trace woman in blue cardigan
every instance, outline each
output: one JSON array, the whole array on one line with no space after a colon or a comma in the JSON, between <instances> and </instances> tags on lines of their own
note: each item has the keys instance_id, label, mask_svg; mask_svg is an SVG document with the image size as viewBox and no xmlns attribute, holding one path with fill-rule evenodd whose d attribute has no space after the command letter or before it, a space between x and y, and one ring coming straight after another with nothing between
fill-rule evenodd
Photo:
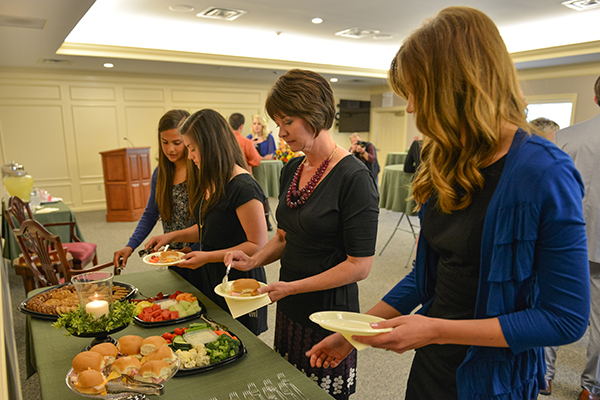
<instances>
[{"instance_id":1,"label":"woman in blue cardigan","mask_svg":"<svg viewBox=\"0 0 600 400\"><path fill-rule=\"evenodd\" d=\"M376 328L394 328L391 332L370 337L355 337L360 342L400 353L416 349L407 385L406 400L425 399L534 399L544 384L545 365L542 347L573 343L583 335L587 326L590 306L586 239L582 214L583 184L570 158L550 142L530 134L516 73L509 54L495 25L485 14L467 7L446 8L405 40L392 63L389 76L392 89L408 101L407 112L413 113L417 127L425 135L420 169L413 183L413 194L419 209L421 225L415 268L367 313L388 319L372 326ZM353 348L339 333L328 337L307 352L314 366L335 367Z\"/></svg>"},{"instance_id":2,"label":"woman in blue cardigan","mask_svg":"<svg viewBox=\"0 0 600 400\"><path fill-rule=\"evenodd\" d=\"M187 150L184 144L182 135L178 132L177 128L181 121L190 116L186 110L174 109L165 113L161 118L158 125L158 140L160 148L158 159L158 166L152 173L150 193L145 210L126 246L114 253L114 261L116 266L120 262L124 267L133 252L146 238L154 228L158 220L162 220L163 229L165 233L186 228L192 226L196 223L188 204L188 187L196 187L198 179L197 169L191 165L188 169ZM170 248L186 252L200 249L199 242L185 243L174 242L170 244ZM187 270L183 270L178 267L170 267L185 275L189 274Z\"/></svg>"}]
</instances>

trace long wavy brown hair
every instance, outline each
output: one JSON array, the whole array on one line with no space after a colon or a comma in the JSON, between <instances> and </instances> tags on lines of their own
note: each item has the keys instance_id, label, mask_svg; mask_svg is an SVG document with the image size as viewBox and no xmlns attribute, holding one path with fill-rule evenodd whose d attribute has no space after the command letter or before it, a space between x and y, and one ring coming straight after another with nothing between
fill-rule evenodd
<instances>
[{"instance_id":1,"label":"long wavy brown hair","mask_svg":"<svg viewBox=\"0 0 600 400\"><path fill-rule=\"evenodd\" d=\"M160 149L158 159L158 172L155 198L158 206L159 212L163 221L169 221L171 217L172 203L172 191L175 172L175 164L170 161L162 150L161 137L161 133L168 130L176 129L181 122L190 115L186 110L176 109L172 109L165 113L161 118L158 125L158 141ZM188 165L186 181L188 186L193 182L196 174ZM185 156L187 159L187 147L185 150Z\"/></svg>"},{"instance_id":2,"label":"long wavy brown hair","mask_svg":"<svg viewBox=\"0 0 600 400\"><path fill-rule=\"evenodd\" d=\"M179 128L182 135L186 135L196 146L200 161L198 184L193 188L189 187L189 201L190 207L193 211L200 204L200 219L203 220L207 212L222 200L225 196L225 187L234 175L235 164L247 170L245 158L230 126L223 116L213 109L203 109L192 114Z\"/></svg>"},{"instance_id":3,"label":"long wavy brown hair","mask_svg":"<svg viewBox=\"0 0 600 400\"><path fill-rule=\"evenodd\" d=\"M413 183L413 195L418 208L434 194L438 196L438 206L445 213L466 208L471 203L476 192L483 187L484 180L480 171L492 161L499 146L502 128L505 123L510 123L529 131L525 113L526 104L521 94L514 65L497 28L491 19L478 10L466 7L449 7L440 12L405 40L392 62L389 74L390 85L395 92L406 99L411 98L416 126L425 136L421 156L421 164Z\"/></svg>"}]
</instances>

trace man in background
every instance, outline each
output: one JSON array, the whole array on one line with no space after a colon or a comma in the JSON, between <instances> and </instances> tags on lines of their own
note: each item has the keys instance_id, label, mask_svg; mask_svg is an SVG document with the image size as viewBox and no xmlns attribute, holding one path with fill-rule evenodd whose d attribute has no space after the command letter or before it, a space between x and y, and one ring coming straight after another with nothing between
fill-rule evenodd
<instances>
[{"instance_id":1,"label":"man in background","mask_svg":"<svg viewBox=\"0 0 600 400\"><path fill-rule=\"evenodd\" d=\"M541 135L547 139L554 142L555 134L561 127L555 122L549 119L542 117L540 117L530 121L530 124L538 130L540 135Z\"/></svg>"},{"instance_id":2,"label":"man in background","mask_svg":"<svg viewBox=\"0 0 600 400\"><path fill-rule=\"evenodd\" d=\"M556 144L571 156L582 177L586 194L583 199L583 208L588 244L588 254L590 271L591 295L590 334L585 367L581 377L582 392L580 393L579 400L600 400L600 392L599 360L600 352L600 177L599 173L600 169L600 113L593 118L589 120L558 131L555 135ZM600 106L600 76L594 84L594 102Z\"/></svg>"},{"instance_id":3,"label":"man in background","mask_svg":"<svg viewBox=\"0 0 600 400\"><path fill-rule=\"evenodd\" d=\"M251 140L246 138L241 135L245 121L245 117L240 113L233 113L229 118L229 123L239 144L241 148L247 164L250 173L252 173L252 168L257 167L260 163L261 157Z\"/></svg>"},{"instance_id":4,"label":"man in background","mask_svg":"<svg viewBox=\"0 0 600 400\"><path fill-rule=\"evenodd\" d=\"M362 141L358 133L354 133L350 136L351 146L349 151L363 162L371 172L374 179L377 184L378 181L378 175L380 168L377 158L375 146L369 142Z\"/></svg>"}]
</instances>

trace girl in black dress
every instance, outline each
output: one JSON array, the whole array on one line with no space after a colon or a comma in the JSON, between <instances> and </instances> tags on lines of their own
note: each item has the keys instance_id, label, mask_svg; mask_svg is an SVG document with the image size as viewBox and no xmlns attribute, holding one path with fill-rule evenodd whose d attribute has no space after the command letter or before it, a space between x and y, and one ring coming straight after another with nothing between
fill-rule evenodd
<instances>
[{"instance_id":1,"label":"girl in black dress","mask_svg":"<svg viewBox=\"0 0 600 400\"><path fill-rule=\"evenodd\" d=\"M153 246L155 250L172 241L187 242L200 240L202 251L194 251L185 255L177 267L190 269L189 274L183 276L223 309L229 310L224 298L214 293L214 287L221 283L225 272L224 256L228 251L239 250L252 255L267 243L267 232L262 203L265 197L260 187L247 171L245 161L239 145L228 123L217 111L205 109L192 114L179 128L188 151L188 156L199 169L199 181L196 188L190 188L190 203L198 223L191 227L151 238L146 246ZM257 335L267 330L267 310L264 306L255 313L247 314L238 318L240 322ZM231 270L228 279L253 278L262 282L267 281L263 267L247 272Z\"/></svg>"},{"instance_id":2,"label":"girl in black dress","mask_svg":"<svg viewBox=\"0 0 600 400\"><path fill-rule=\"evenodd\" d=\"M356 377L356 351L334 369L311 368L305 352L329 333L309 320L310 314L320 311L359 311L357 281L367 278L371 267L375 246L378 218L378 193L372 176L364 164L334 142L329 133L335 114L335 105L331 86L322 76L310 71L292 70L281 76L269 94L266 103L267 112L279 127L279 137L283 138L294 152L302 151L306 157L297 157L287 163L282 171L277 219L279 227L275 236L261 251L250 257L240 250L226 255L225 261L233 260L233 267L247 272L281 259L280 280L258 290L269 293L270 300L277 303L275 349L291 363L310 377L336 399L346 399L355 391Z\"/></svg>"}]
</instances>

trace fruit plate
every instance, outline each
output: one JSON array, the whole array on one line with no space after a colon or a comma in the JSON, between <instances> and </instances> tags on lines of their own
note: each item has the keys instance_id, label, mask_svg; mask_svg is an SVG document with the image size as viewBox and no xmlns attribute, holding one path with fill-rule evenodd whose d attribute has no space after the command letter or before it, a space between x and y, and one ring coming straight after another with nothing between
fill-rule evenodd
<instances>
[{"instance_id":1,"label":"fruit plate","mask_svg":"<svg viewBox=\"0 0 600 400\"><path fill-rule=\"evenodd\" d=\"M206 313L206 308L203 303L198 300L198 304L200 308L200 311L196 313L182 317L174 319L166 320L155 322L150 322L144 321L137 316L134 317L134 322L135 324L145 328L150 328L159 327L177 324L193 320L199 318Z\"/></svg>"},{"instance_id":2,"label":"fruit plate","mask_svg":"<svg viewBox=\"0 0 600 400\"><path fill-rule=\"evenodd\" d=\"M21 302L18 308L23 314L29 315L35 318L53 321L58 320L59 315L41 312L27 308L28 303L37 297L50 291L60 289L64 287L72 286L71 281L57 286L49 288ZM138 290L133 285L126 283L114 281L113 284L113 292L115 292L115 287L123 292L127 291L125 296L119 301L127 301L134 297Z\"/></svg>"}]
</instances>

